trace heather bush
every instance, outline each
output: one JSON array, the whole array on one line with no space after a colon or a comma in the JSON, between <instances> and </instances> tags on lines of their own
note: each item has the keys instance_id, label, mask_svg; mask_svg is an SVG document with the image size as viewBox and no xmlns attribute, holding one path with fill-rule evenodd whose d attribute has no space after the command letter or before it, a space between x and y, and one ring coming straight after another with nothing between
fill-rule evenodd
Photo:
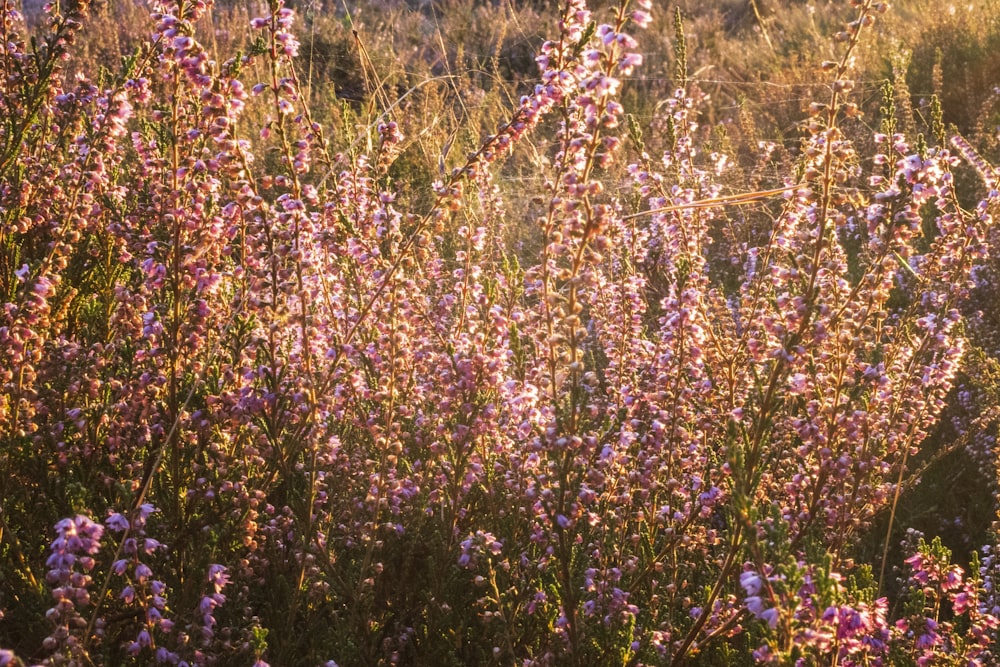
<instances>
[{"instance_id":1,"label":"heather bush","mask_svg":"<svg viewBox=\"0 0 1000 667\"><path fill-rule=\"evenodd\" d=\"M945 433L997 483L992 431L997 412L992 314L968 298L992 289L996 171L959 132L946 133L937 110L920 136L893 125L897 96L886 90L876 133L863 126L852 70L866 37L885 17L886 3L853 0L823 69L828 85L807 106L797 147L742 136L737 147L712 121L709 95L690 75L683 15L661 16L648 0L589 8L584 0L564 0L535 55L538 78L503 81L498 61L475 73L460 44L421 74L394 63L392 25L346 49L351 16L318 34L298 30L295 11L273 0L237 30L238 9L226 9L226 36L213 29L211 0L152 1L146 30L117 67L92 72L72 58L94 12L85 0L53 5L32 36L11 0L0 0L0 467L0 665L370 665L993 664L999 620L995 533L981 535L971 562L912 528L895 552L905 520L899 501L940 458L923 446ZM646 60L639 38L652 21L673 23L671 89L653 102L624 87ZM307 38L310 52L357 54L360 99L331 106L321 86L334 65L300 59ZM481 9L467 7L498 52L510 46ZM423 25L424 13L386 8L387 15ZM642 103L647 114L629 115L622 100Z\"/></svg>"}]
</instances>

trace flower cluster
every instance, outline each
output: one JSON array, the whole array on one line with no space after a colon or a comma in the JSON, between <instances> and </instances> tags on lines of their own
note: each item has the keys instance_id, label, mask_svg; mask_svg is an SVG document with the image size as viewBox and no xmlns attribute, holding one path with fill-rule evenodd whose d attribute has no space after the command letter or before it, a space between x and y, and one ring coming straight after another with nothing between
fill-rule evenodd
<instances>
[{"instance_id":1,"label":"flower cluster","mask_svg":"<svg viewBox=\"0 0 1000 667\"><path fill-rule=\"evenodd\" d=\"M80 612L92 603L90 588L92 581L90 574L96 566L95 556L100 550L104 527L81 514L75 517L63 519L55 527L57 535L51 546L51 553L46 562L48 569L45 580L50 586L55 605L48 610L46 617L55 625L55 629L43 642L44 648L56 656L55 660L79 660L85 653L80 631L88 625Z\"/></svg>"},{"instance_id":2,"label":"flower cluster","mask_svg":"<svg viewBox=\"0 0 1000 667\"><path fill-rule=\"evenodd\" d=\"M172 632L175 622L167 617L167 584L156 576L148 560L157 553L165 550L166 546L146 534L146 527L150 516L158 510L150 504L145 503L136 509L131 520L121 513L114 512L104 521L112 532L120 535L122 540L117 559L112 562L111 570L116 577L121 577L125 582L118 595L126 609L133 608L139 612L142 619L134 639L128 642L126 649L133 657L145 651L156 656L157 663L178 663L178 656L161 645L156 639Z\"/></svg>"},{"instance_id":3,"label":"flower cluster","mask_svg":"<svg viewBox=\"0 0 1000 667\"><path fill-rule=\"evenodd\" d=\"M950 562L951 554L937 538L929 544L921 539L914 554L905 561L909 568L909 574L906 584L908 614L896 622L892 633L917 665L931 665L953 656L960 659L962 664L977 666L992 664L993 654L991 650L1000 626L1000 618L982 608L983 586L975 569L968 578L962 568ZM946 610L950 607L951 615L946 615Z\"/></svg>"}]
</instances>

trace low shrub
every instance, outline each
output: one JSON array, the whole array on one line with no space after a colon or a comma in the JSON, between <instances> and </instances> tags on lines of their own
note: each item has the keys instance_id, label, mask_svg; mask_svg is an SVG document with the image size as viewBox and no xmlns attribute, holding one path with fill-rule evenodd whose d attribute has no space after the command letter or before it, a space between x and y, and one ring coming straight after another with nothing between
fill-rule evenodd
<instances>
[{"instance_id":1,"label":"low shrub","mask_svg":"<svg viewBox=\"0 0 1000 667\"><path fill-rule=\"evenodd\" d=\"M958 566L944 543L910 532L893 578L889 545L903 525L899 500L933 456L922 448L946 415L953 440L995 477L989 434L996 418L986 314L970 313L969 295L989 290L997 172L960 133L946 137L939 118L919 137L892 130L893 94L884 94L883 131L865 138L851 68L865 37L884 18L885 3L852 0L832 58L820 65L830 83L809 103L798 147L736 137L698 117L708 98L688 69L683 15L655 19L674 22L672 92L651 104L648 122L626 113L624 83L644 66L638 31L654 21L649 0L590 9L583 0L566 0L536 58L540 78L506 108L507 85L488 88L458 54L444 54L446 86L415 83L358 45L362 98L324 111L296 63L301 45L293 10L273 0L226 61L204 44L210 0L155 2L148 33L115 70L74 69L72 54L92 18L86 1L53 6L33 39L10 0L0 0L0 430L1 664L319 665L992 664L997 627L995 535L968 567ZM500 122L490 134L441 132L418 110L434 95L455 105L478 88L496 107L449 116L445 124ZM977 176L978 204L956 187L956 174ZM960 376L970 331L980 348ZM946 398L958 381L964 389L948 413ZM312 53L340 47L315 39ZM463 156L449 142L476 147Z\"/></svg>"}]
</instances>

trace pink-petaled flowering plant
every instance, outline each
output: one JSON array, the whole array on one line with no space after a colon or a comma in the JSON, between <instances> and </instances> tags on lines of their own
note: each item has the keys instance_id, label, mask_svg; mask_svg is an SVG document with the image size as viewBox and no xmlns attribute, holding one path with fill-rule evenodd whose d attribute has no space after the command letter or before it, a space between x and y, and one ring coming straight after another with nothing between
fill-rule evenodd
<instances>
[{"instance_id":1,"label":"pink-petaled flowering plant","mask_svg":"<svg viewBox=\"0 0 1000 667\"><path fill-rule=\"evenodd\" d=\"M996 534L976 534L983 558L964 571L940 541L920 541L895 561L902 502L952 431L986 470L997 471L992 435L998 402L962 359L990 323L969 297L992 287L997 172L965 137L917 136L889 123L875 137L861 122L852 68L887 3L853 0L829 12L846 17L823 97L808 105L795 146L760 142L740 153L702 112L709 95L687 74L683 19L676 13L674 89L642 120L627 111L645 62L642 30L664 20L651 0L565 1L502 123L460 159L441 146L438 173L407 173L439 119L414 121L423 84L394 91L352 27L365 89L363 102L342 101L340 123L331 123L299 53L321 51L299 19L315 9L270 0L245 19L246 49L220 55L213 0L151 0L145 39L114 69L73 68L76 38L93 18L85 0L54 4L29 28L12 0L0 0L0 559L0 665L569 665L989 665L997 654ZM510 163L527 154L535 172L512 192Z\"/></svg>"}]
</instances>

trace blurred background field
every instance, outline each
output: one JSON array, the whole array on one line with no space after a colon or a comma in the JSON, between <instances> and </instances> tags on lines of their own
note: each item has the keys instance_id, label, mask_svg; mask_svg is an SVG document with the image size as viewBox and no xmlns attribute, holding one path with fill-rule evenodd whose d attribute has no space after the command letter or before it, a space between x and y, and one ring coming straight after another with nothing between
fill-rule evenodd
<instances>
[{"instance_id":1,"label":"blurred background field","mask_svg":"<svg viewBox=\"0 0 1000 667\"><path fill-rule=\"evenodd\" d=\"M296 66L316 120L332 128L329 137L333 151L351 150L360 128L371 124L384 113L401 124L408 141L394 175L413 184L412 194L427 193L429 183L457 165L509 116L519 97L538 80L534 55L558 17L558 2L452 0L409 2L390 0L293 2L302 47ZM648 123L677 86L673 15L679 9L684 21L688 80L704 96L699 123L717 146L747 160L757 153L758 141L772 141L793 154L803 137L804 110L829 84L819 65L835 55L835 37L850 9L844 3L765 0L688 0L659 6L651 27L638 35L645 63L626 83L623 102L641 126ZM944 118L991 158L1000 144L1000 1L947 2L910 0L898 3L857 51L855 99L866 113L853 129L859 138L878 129L884 85L892 84L898 131L930 134L930 99L939 96ZM79 37L71 67L84 71L112 70L149 31L148 10L139 2L112 0L98 5L86 30ZM199 24L201 40L220 57L249 47L249 19L264 10L262 4L222 1ZM516 204L519 182L537 177L537 152L526 148L507 162L502 186ZM30 0L25 4L28 17L38 20L41 2Z\"/></svg>"}]
</instances>

